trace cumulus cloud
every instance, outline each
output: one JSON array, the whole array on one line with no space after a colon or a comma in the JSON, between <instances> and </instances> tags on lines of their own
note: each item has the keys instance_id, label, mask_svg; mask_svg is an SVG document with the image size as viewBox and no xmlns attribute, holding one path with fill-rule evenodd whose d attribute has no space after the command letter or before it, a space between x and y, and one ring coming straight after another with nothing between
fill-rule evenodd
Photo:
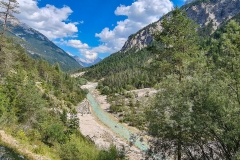
<instances>
[{"instance_id":1,"label":"cumulus cloud","mask_svg":"<svg viewBox=\"0 0 240 160\"><path fill-rule=\"evenodd\" d=\"M61 40L60 42L55 42L59 44L68 46L78 49L80 54L88 60L91 60L92 61L98 58L98 54L101 53L108 53L112 52L108 47L104 45L100 45L96 47L89 47L89 45L85 43L83 43L79 40L74 39L70 40L66 40L62 39Z\"/></svg>"},{"instance_id":2,"label":"cumulus cloud","mask_svg":"<svg viewBox=\"0 0 240 160\"><path fill-rule=\"evenodd\" d=\"M137 0L129 6L120 5L120 6L116 8L115 13L116 16L126 16L126 19L122 21L118 21L116 27L112 30L106 27L100 33L96 33L95 36L99 38L102 44L97 47L93 47L85 48L82 47L83 44L79 42L77 46L71 45L72 46L79 49L80 54L86 58L91 60L96 59L99 53L112 53L120 50L124 44L128 37L130 35L136 32L140 29L151 23L157 21L164 14L170 11L173 7L173 3L169 0ZM75 43L78 41L74 41Z\"/></svg>"},{"instance_id":3,"label":"cumulus cloud","mask_svg":"<svg viewBox=\"0 0 240 160\"><path fill-rule=\"evenodd\" d=\"M93 60L97 59L98 55L98 53L93 51L94 50L81 49L80 52L87 60Z\"/></svg>"},{"instance_id":4,"label":"cumulus cloud","mask_svg":"<svg viewBox=\"0 0 240 160\"><path fill-rule=\"evenodd\" d=\"M102 30L101 33L96 33L95 36L100 38L100 40L105 46L109 48L108 50L115 51L113 52L120 50L121 48L124 44L127 39L128 36L136 32L147 25L156 21L164 14L170 11L173 7L173 3L169 0L138 0L134 2L129 6L121 5L115 9L115 15L128 16L125 20L117 22L117 26L112 30L108 29L107 27Z\"/></svg>"},{"instance_id":5,"label":"cumulus cloud","mask_svg":"<svg viewBox=\"0 0 240 160\"><path fill-rule=\"evenodd\" d=\"M85 49L89 48L88 44L84 43L83 43L79 40L67 40L69 41L65 41L64 43L69 46L79 49Z\"/></svg>"},{"instance_id":6,"label":"cumulus cloud","mask_svg":"<svg viewBox=\"0 0 240 160\"><path fill-rule=\"evenodd\" d=\"M44 7L38 7L37 0L18 0L20 7L21 14L16 16L23 22L34 28L45 35L50 39L56 42L64 44L78 49L83 56L88 59L96 59L99 53L112 53L120 50L123 45L127 39L128 36L136 32L140 29L151 23L156 21L164 14L170 11L173 7L173 3L169 0L138 0L134 1L131 5L127 6L123 5L118 6L114 12L116 16L126 16L126 20L118 21L114 29L104 28L100 33L96 33L95 37L99 38L101 43L98 47L91 47L87 44L75 39L66 41L65 42L64 38L68 37L76 38L78 31L77 25L85 23L83 21L75 22L71 22L68 18L73 12L70 7L64 6L61 8L57 8L53 5L48 4ZM61 41L56 41L59 39L64 39Z\"/></svg>"},{"instance_id":7,"label":"cumulus cloud","mask_svg":"<svg viewBox=\"0 0 240 160\"><path fill-rule=\"evenodd\" d=\"M20 6L19 11L20 9L21 14L17 15L16 16L23 22L42 33L50 39L54 39L73 36L78 32L78 29L76 25L80 23L75 22L71 22L67 23L68 19L68 18L72 13L73 12L68 6L64 6L61 8L56 8L55 6L47 4L45 7L39 8L36 0L18 0L19 6Z\"/></svg>"}]
</instances>

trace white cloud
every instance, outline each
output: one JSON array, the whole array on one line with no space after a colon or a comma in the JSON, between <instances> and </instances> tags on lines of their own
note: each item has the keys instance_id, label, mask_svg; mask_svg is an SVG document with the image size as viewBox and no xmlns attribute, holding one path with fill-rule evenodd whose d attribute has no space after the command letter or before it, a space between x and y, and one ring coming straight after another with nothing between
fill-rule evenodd
<instances>
[{"instance_id":1,"label":"white cloud","mask_svg":"<svg viewBox=\"0 0 240 160\"><path fill-rule=\"evenodd\" d=\"M129 6L120 5L120 6L116 8L115 13L116 15L120 15L127 16L126 20L118 21L116 27L112 30L106 27L100 33L96 33L95 36L100 38L100 42L103 43L97 47L89 47L84 48L82 43L80 41L72 40L68 41L68 45L70 44L69 42L75 42L73 46L73 43L71 43L71 46L79 49L80 54L84 56L87 59L92 60L96 59L99 53L112 53L120 50L123 45L127 39L128 36L136 32L140 29L151 23L156 21L164 14L170 11L173 7L173 3L169 0L137 0Z\"/></svg>"},{"instance_id":2,"label":"white cloud","mask_svg":"<svg viewBox=\"0 0 240 160\"><path fill-rule=\"evenodd\" d=\"M73 12L68 6L64 6L61 8L56 8L55 6L47 4L45 7L39 8L36 0L18 0L19 5L20 7L19 9L21 13L18 15L16 15L21 21L36 29L37 30L42 33L50 39L62 38L64 37L77 36L75 35L78 31L78 29L76 25L80 23L74 22L68 22L67 24L68 18L72 13Z\"/></svg>"},{"instance_id":3,"label":"white cloud","mask_svg":"<svg viewBox=\"0 0 240 160\"><path fill-rule=\"evenodd\" d=\"M88 60L92 61L94 60L98 57L98 53L108 53L112 52L109 48L104 45L100 45L97 47L89 47L89 45L85 43L83 43L79 40L74 39L70 40L67 40L67 41L63 39L59 40L61 41L56 41L55 43L68 46L78 49L80 54L83 56Z\"/></svg>"},{"instance_id":4,"label":"white cloud","mask_svg":"<svg viewBox=\"0 0 240 160\"><path fill-rule=\"evenodd\" d=\"M129 6L121 5L115 10L115 14L117 15L128 16L125 20L117 22L117 26L112 30L108 28L104 28L101 33L96 33L95 36L100 38L100 41L111 51L117 51L121 49L127 39L128 36L136 32L147 25L156 21L164 14L170 11L173 7L173 3L169 0L138 0L134 2Z\"/></svg>"},{"instance_id":5,"label":"white cloud","mask_svg":"<svg viewBox=\"0 0 240 160\"><path fill-rule=\"evenodd\" d=\"M83 21L75 22L71 22L68 18L73 12L70 7L64 6L61 8L57 8L54 6L49 4L44 7L39 8L36 0L18 0L20 7L21 14L16 16L23 22L47 36L49 39L56 40L59 38L63 40L55 42L59 44L63 44L79 49L80 54L84 55L86 59L92 59L97 58L99 53L112 53L120 50L123 45L127 39L128 36L136 32L140 29L151 23L156 21L165 13L169 12L173 7L173 3L169 0L135 0L132 4L128 6L120 5L114 12L116 16L126 16L126 20L118 21L116 27L112 30L106 27L100 33L96 33L95 37L101 38L100 39L101 44L96 47L91 47L87 44L75 39L66 41L65 42L64 38L68 37L76 38L78 31L77 25L85 23Z\"/></svg>"},{"instance_id":6,"label":"white cloud","mask_svg":"<svg viewBox=\"0 0 240 160\"><path fill-rule=\"evenodd\" d=\"M83 43L79 40L67 40L69 41L64 41L64 43L68 46L69 46L79 49L85 49L89 48L88 44L84 43Z\"/></svg>"},{"instance_id":7,"label":"white cloud","mask_svg":"<svg viewBox=\"0 0 240 160\"><path fill-rule=\"evenodd\" d=\"M88 60L93 60L97 59L98 55L98 53L92 50L84 49L80 49L80 51L81 55L82 55Z\"/></svg>"}]
</instances>

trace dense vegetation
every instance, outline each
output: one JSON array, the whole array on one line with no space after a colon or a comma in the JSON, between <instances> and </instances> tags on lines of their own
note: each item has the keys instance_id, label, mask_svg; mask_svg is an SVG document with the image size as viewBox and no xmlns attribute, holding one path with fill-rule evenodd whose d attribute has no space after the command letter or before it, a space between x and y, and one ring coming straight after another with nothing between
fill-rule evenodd
<instances>
[{"instance_id":1,"label":"dense vegetation","mask_svg":"<svg viewBox=\"0 0 240 160\"><path fill-rule=\"evenodd\" d=\"M201 48L198 43L194 43L197 37L196 30L193 26L192 22L184 14L177 9L171 13L171 19L163 19L163 26L164 30L156 35L156 40L164 44L165 48L161 50L157 53L160 58L157 59L161 73L162 80L159 86L162 90L157 95L151 106L146 108L146 121L149 122L148 130L156 139L153 140L151 154L159 153L163 157L171 156L179 160L184 159L239 159L239 155L240 133L238 128L240 123L239 114L239 78L240 28L240 24L235 21L231 21L206 43L205 48ZM180 20L182 25L173 25Z\"/></svg>"},{"instance_id":2,"label":"dense vegetation","mask_svg":"<svg viewBox=\"0 0 240 160\"><path fill-rule=\"evenodd\" d=\"M104 77L104 80L100 82L98 87L104 94L119 93L123 92L125 90L130 90L136 88L142 88L151 87L159 81L157 72L152 69L150 73L147 67L151 62L150 58L154 56L152 53L148 51L148 47L138 52L129 51L124 53L116 53L112 55L98 64L88 69L85 75L85 78L92 80L100 79Z\"/></svg>"},{"instance_id":3,"label":"dense vegetation","mask_svg":"<svg viewBox=\"0 0 240 160\"><path fill-rule=\"evenodd\" d=\"M112 112L127 112L124 116L123 121L128 123L141 129L146 129L154 138L149 153L149 157L158 156L163 159L169 156L176 159L239 159L239 152L240 136L239 127L240 122L239 115L239 78L240 28L239 19L233 18L237 21L230 21L222 27L214 34L206 39L199 37L196 29L196 25L187 18L180 10L177 9L170 14L170 19L163 19L163 32L159 32L155 36L156 41L162 43L164 47L156 49L155 47L150 48L156 55L150 66L149 72L153 69L159 71L159 75L160 82L157 87L161 89L154 99L150 99L152 104L144 107L141 104L134 102L135 95L126 94L125 91L120 94L110 95L108 100L113 103L110 108ZM130 100L125 101L123 96L129 96ZM129 106L128 112L124 106Z\"/></svg>"},{"instance_id":4,"label":"dense vegetation","mask_svg":"<svg viewBox=\"0 0 240 160\"><path fill-rule=\"evenodd\" d=\"M112 159L124 156L117 151L115 147L111 147L109 151L99 151L92 142L82 136L78 129L79 127L79 120L76 114L75 106L85 98L87 91L80 89L80 86L86 82L86 80L79 78L71 78L69 75L62 72L59 65L52 66L42 59L38 60L34 60L28 56L20 45L16 45L11 38L7 38L2 35L1 40L2 51L0 53L0 129L4 130L21 141L21 143L30 145L30 148L34 153L46 155L52 159L63 159L67 160L80 159L101 159L101 157L109 157L105 159Z\"/></svg>"}]
</instances>

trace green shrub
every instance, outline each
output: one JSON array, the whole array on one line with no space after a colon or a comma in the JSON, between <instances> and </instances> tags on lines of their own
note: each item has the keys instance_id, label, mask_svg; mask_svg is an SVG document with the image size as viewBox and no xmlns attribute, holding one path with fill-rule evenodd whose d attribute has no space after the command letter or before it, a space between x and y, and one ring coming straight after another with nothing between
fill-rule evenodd
<instances>
[{"instance_id":1,"label":"green shrub","mask_svg":"<svg viewBox=\"0 0 240 160\"><path fill-rule=\"evenodd\" d=\"M117 146L111 146L108 151L104 151L104 150L99 152L98 158L96 159L101 160L114 160L119 159L117 158L123 159L125 158L124 151L125 150L121 151L118 151L116 147Z\"/></svg>"}]
</instances>

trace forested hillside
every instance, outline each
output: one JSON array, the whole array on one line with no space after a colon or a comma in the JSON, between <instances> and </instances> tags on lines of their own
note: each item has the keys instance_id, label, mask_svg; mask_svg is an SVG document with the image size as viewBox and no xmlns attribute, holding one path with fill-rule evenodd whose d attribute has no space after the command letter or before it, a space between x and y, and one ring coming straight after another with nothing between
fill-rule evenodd
<instances>
[{"instance_id":1,"label":"forested hillside","mask_svg":"<svg viewBox=\"0 0 240 160\"><path fill-rule=\"evenodd\" d=\"M21 46L14 43L13 39L0 36L0 128L31 148L32 152L44 155L52 159L75 160L107 160L124 159L124 153L120 152L113 146L105 151L98 149L91 140L82 136L79 130L79 121L76 111L75 106L86 97L87 91L79 88L88 80L98 82L98 90L107 97L101 97L95 89L93 89L94 96L100 97L97 101L101 111L112 113L119 121L137 128L141 131L135 135L130 135L129 142L131 146L138 138L142 145L145 139L149 140L149 144L144 146L150 149L143 154L145 159L153 160L157 159L192 160L240 160L240 44L240 0L197 0L180 8L177 7L161 19L161 30L156 30L153 35L154 40L146 47L130 48L113 54L96 65L79 71L85 71L83 78L73 78L61 71L59 64L52 66L42 59L34 60L26 55L25 51ZM146 27L131 36L126 46L131 46L133 38L147 32ZM187 14L196 12L197 20ZM124 128L114 124L112 128ZM134 89L143 89L141 94ZM157 27L154 23L149 27ZM92 83L92 87L97 83ZM109 114L104 114L104 118Z\"/></svg>"},{"instance_id":2,"label":"forested hillside","mask_svg":"<svg viewBox=\"0 0 240 160\"><path fill-rule=\"evenodd\" d=\"M105 59L100 63L92 67L91 66L85 75L87 79L95 80L100 79L104 77L103 81L99 83L99 86L102 90L105 86L104 92L107 94L111 93L120 92L124 90L130 90L136 88L141 88L150 87L157 83L159 79L155 75L156 72L150 72L143 67L149 66L150 61L152 61L148 59L154 56L147 48L136 53L129 51L125 53L116 53Z\"/></svg>"},{"instance_id":3,"label":"forested hillside","mask_svg":"<svg viewBox=\"0 0 240 160\"><path fill-rule=\"evenodd\" d=\"M80 89L80 86L86 82L86 80L79 78L72 78L67 74L62 72L58 64L52 66L42 59L38 60L34 60L28 56L20 45L16 45L11 38L7 38L1 35L0 67L0 129L5 131L9 134L21 141L24 145L29 146L31 151L35 153L44 155L53 159L63 159L67 160L80 159L111 159L113 157L120 157L117 152L116 148L112 147L109 152L98 150L93 143L81 135L79 128L79 120L76 114L75 106L86 97L87 91Z\"/></svg>"}]
</instances>

